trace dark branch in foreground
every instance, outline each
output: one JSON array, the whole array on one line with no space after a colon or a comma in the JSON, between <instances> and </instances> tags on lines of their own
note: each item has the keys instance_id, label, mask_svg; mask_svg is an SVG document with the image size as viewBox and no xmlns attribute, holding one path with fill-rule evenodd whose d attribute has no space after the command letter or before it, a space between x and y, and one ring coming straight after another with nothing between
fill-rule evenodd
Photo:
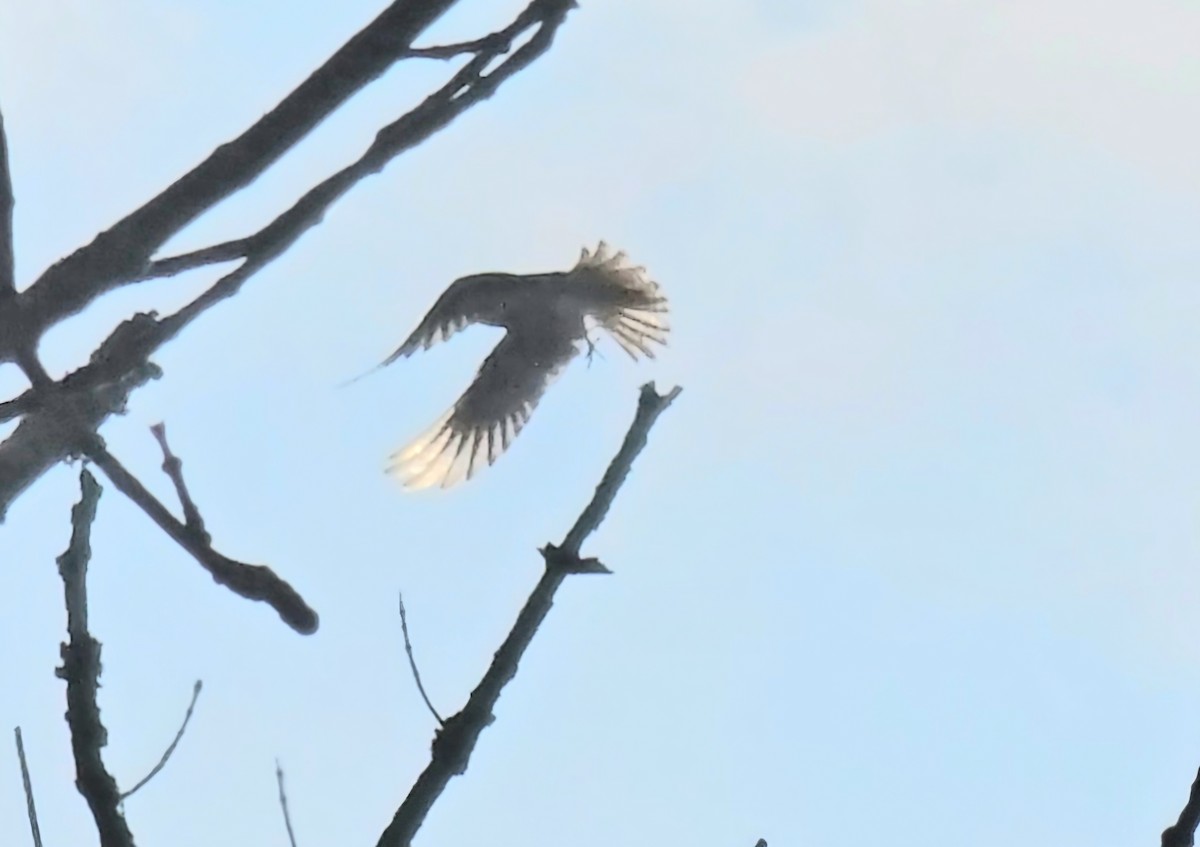
<instances>
[{"instance_id":1,"label":"dark branch in foreground","mask_svg":"<svg viewBox=\"0 0 1200 847\"><path fill-rule=\"evenodd\" d=\"M479 735L494 719L493 710L505 686L516 674L520 660L552 606L554 595L568 574L602 572L598 561L578 559L579 546L599 526L638 454L645 446L648 433L657 418L679 394L678 386L666 395L658 395L652 382L642 387L636 415L620 449L610 464L593 498L560 546L547 545L542 550L547 567L483 678L473 691L463 709L448 720L433 742L431 761L420 775L378 841L378 847L408 847L432 806L444 790L452 777L465 772Z\"/></svg>"},{"instance_id":2,"label":"dark branch in foreground","mask_svg":"<svg viewBox=\"0 0 1200 847\"><path fill-rule=\"evenodd\" d=\"M278 796L290 844L290 847L297 847L292 823L290 816L284 781L284 773L278 759L276 765L276 775L278 790Z\"/></svg>"},{"instance_id":3,"label":"dark branch in foreground","mask_svg":"<svg viewBox=\"0 0 1200 847\"><path fill-rule=\"evenodd\" d=\"M248 564L228 558L215 550L197 512L196 522L182 523L135 477L107 449L97 435L85 449L87 455L105 474L119 490L135 503L165 532L195 559L219 583L245 599L267 602L288 625L301 634L311 634L317 630L318 617L294 588L267 566ZM174 467L178 475L178 459L167 451L164 460L164 468ZM183 485L180 474L177 485Z\"/></svg>"},{"instance_id":4,"label":"dark branch in foreground","mask_svg":"<svg viewBox=\"0 0 1200 847\"><path fill-rule=\"evenodd\" d=\"M399 612L405 649L409 662L411 671L420 694L428 709L440 726L444 726L445 722L433 705L423 685L415 659L407 625L407 616L402 593L399 596Z\"/></svg>"},{"instance_id":5,"label":"dark branch in foreground","mask_svg":"<svg viewBox=\"0 0 1200 847\"><path fill-rule=\"evenodd\" d=\"M101 750L107 743L107 732L101 721L97 698L101 668L100 658L101 646L88 631L86 574L91 555L90 534L101 490L94 477L85 467L80 474L82 495L71 511L72 533L68 549L56 560L63 583L67 618L68 641L61 646L62 667L55 672L66 682L67 706L66 716L76 767L76 786L90 808L97 827L100 843L105 847L133 847L133 838L120 810L120 795L115 781L103 764Z\"/></svg>"},{"instance_id":6,"label":"dark branch in foreground","mask_svg":"<svg viewBox=\"0 0 1200 847\"><path fill-rule=\"evenodd\" d=\"M414 36L454 1L429 0L419 3L396 2L242 137L217 149L211 157L150 202L51 268L7 307L0 301L0 361L17 359L35 384L46 381L24 337L35 338L50 325L76 312L109 289L150 276L166 276L199 266L240 259L241 263L173 315L139 314L119 325L95 353L90 364L64 379L0 405L0 420L25 415L16 432L0 445L0 522L12 502L51 466L72 454L75 445L58 436L63 421L73 421L72 432L95 431L143 381L158 374L149 357L212 306L237 293L244 283L320 222L328 208L362 179L383 169L393 158L427 140L471 107L490 97L502 84L547 51L574 0L533 0L512 26L478 42L480 50L439 89L402 117L381 129L362 157L322 181L256 234L179 256L150 261L153 251L198 214L251 181L342 102L406 53ZM536 26L530 38L486 75L488 65L510 51L518 35ZM82 394L104 392L108 404Z\"/></svg>"},{"instance_id":7,"label":"dark branch in foreground","mask_svg":"<svg viewBox=\"0 0 1200 847\"><path fill-rule=\"evenodd\" d=\"M19 726L14 729L16 746L24 791L26 799L27 813L34 847L42 847L42 842L40 830L32 788L32 784L22 738L21 728Z\"/></svg>"},{"instance_id":8,"label":"dark branch in foreground","mask_svg":"<svg viewBox=\"0 0 1200 847\"><path fill-rule=\"evenodd\" d=\"M1161 847L1193 847L1195 833L1200 821L1200 771L1192 784L1188 799L1176 823L1166 828L1163 832L1161 838Z\"/></svg>"},{"instance_id":9,"label":"dark branch in foreground","mask_svg":"<svg viewBox=\"0 0 1200 847\"><path fill-rule=\"evenodd\" d=\"M195 706L202 689L202 681L197 680L194 685L192 697L182 722L174 738L162 755L158 763L139 781L130 789L121 794L122 802L134 794L153 779L165 766L181 740L193 714Z\"/></svg>"}]
</instances>

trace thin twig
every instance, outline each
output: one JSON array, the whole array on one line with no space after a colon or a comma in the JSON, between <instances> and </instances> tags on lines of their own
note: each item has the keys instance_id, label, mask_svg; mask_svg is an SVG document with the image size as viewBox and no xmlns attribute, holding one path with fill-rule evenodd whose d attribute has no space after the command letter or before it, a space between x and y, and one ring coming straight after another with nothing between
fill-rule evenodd
<instances>
[{"instance_id":1,"label":"thin twig","mask_svg":"<svg viewBox=\"0 0 1200 847\"><path fill-rule=\"evenodd\" d=\"M508 26L501 30L473 40L449 44L419 48L413 47L404 52L404 57L427 58L445 60L469 53L478 53L489 51L507 52L515 38L546 15L547 11L556 11L553 7L561 4L554 0L535 0ZM579 7L573 0L566 4L567 9Z\"/></svg>"},{"instance_id":2,"label":"thin twig","mask_svg":"<svg viewBox=\"0 0 1200 847\"><path fill-rule=\"evenodd\" d=\"M150 426L152 434L158 442L163 455L162 469L172 481L183 510L186 528L209 543L211 538L207 531L202 517L189 492L182 474L182 460L172 453L166 439L165 424L161 422Z\"/></svg>"},{"instance_id":3,"label":"thin twig","mask_svg":"<svg viewBox=\"0 0 1200 847\"><path fill-rule=\"evenodd\" d=\"M90 534L102 488L85 467L80 474L82 497L71 511L72 533L68 549L56 560L63 583L67 619L68 641L61 646L62 665L55 673L66 682L67 708L66 716L76 767L76 786L90 808L97 827L100 843L106 847L133 847L133 838L120 809L120 795L115 781L104 765L100 751L107 743L107 732L101 721L97 698L99 685L101 646L88 631L87 570L91 555Z\"/></svg>"},{"instance_id":4,"label":"thin twig","mask_svg":"<svg viewBox=\"0 0 1200 847\"><path fill-rule=\"evenodd\" d=\"M1200 822L1200 770L1197 775L1191 787L1188 799L1176 823L1166 828L1163 832L1161 838L1161 847L1193 847L1195 833Z\"/></svg>"},{"instance_id":5,"label":"thin twig","mask_svg":"<svg viewBox=\"0 0 1200 847\"><path fill-rule=\"evenodd\" d=\"M212 548L206 533L199 533L177 520L153 494L108 451L97 435L85 448L86 455L98 466L119 490L140 507L162 529L182 547L220 584L247 599L265 602L273 608L288 625L301 634L311 634L317 630L318 617L294 588L267 566L248 564L228 558Z\"/></svg>"},{"instance_id":6,"label":"thin twig","mask_svg":"<svg viewBox=\"0 0 1200 847\"><path fill-rule=\"evenodd\" d=\"M276 775L279 800L286 827L289 840L291 847L297 847L292 823L290 817L284 782L284 773L278 758L276 764Z\"/></svg>"},{"instance_id":7,"label":"thin twig","mask_svg":"<svg viewBox=\"0 0 1200 847\"><path fill-rule=\"evenodd\" d=\"M9 299L15 292L15 258L13 238L13 224L14 196L3 115L0 112L0 300L6 307L11 303Z\"/></svg>"},{"instance_id":8,"label":"thin twig","mask_svg":"<svg viewBox=\"0 0 1200 847\"><path fill-rule=\"evenodd\" d=\"M17 726L14 730L16 745L27 807L27 811L34 847L42 847L42 841L29 770L23 743L21 728Z\"/></svg>"},{"instance_id":9,"label":"thin twig","mask_svg":"<svg viewBox=\"0 0 1200 847\"><path fill-rule=\"evenodd\" d=\"M405 606L403 600L402 592L399 592L399 612L405 649L413 676L419 692L428 709L440 726L444 726L445 722L432 704L423 685L415 659L410 639Z\"/></svg>"},{"instance_id":10,"label":"thin twig","mask_svg":"<svg viewBox=\"0 0 1200 847\"><path fill-rule=\"evenodd\" d=\"M172 276L198 268L245 258L250 247L250 239L243 238L214 245L187 253L154 260L149 262L131 281L142 281Z\"/></svg>"},{"instance_id":11,"label":"thin twig","mask_svg":"<svg viewBox=\"0 0 1200 847\"><path fill-rule=\"evenodd\" d=\"M130 789L121 794L121 800L123 801L133 795L159 773L164 768L183 736L193 713L199 695L202 689L202 680L197 680L194 685L192 697L182 722L174 738L162 755L158 763L137 783Z\"/></svg>"},{"instance_id":12,"label":"thin twig","mask_svg":"<svg viewBox=\"0 0 1200 847\"><path fill-rule=\"evenodd\" d=\"M543 550L546 568L488 669L461 711L449 718L434 740L430 762L419 776L377 843L377 847L409 847L426 816L453 776L464 773L480 734L494 719L493 711L504 688L515 675L521 659L551 607L555 593L570 573L597 572L598 562L578 559L578 545L599 525L636 457L646 444L647 434L657 418L681 391L678 387L664 396L658 395L651 383L642 387L636 415L620 449L610 464L592 501L584 511L560 547L547 546Z\"/></svg>"}]
</instances>

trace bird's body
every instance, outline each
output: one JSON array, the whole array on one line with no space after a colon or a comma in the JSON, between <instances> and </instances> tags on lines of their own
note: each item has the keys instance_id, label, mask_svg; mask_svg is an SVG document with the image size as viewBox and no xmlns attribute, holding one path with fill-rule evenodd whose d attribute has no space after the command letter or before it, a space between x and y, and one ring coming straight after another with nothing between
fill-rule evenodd
<instances>
[{"instance_id":1,"label":"bird's body","mask_svg":"<svg viewBox=\"0 0 1200 847\"><path fill-rule=\"evenodd\" d=\"M403 479L406 488L448 487L474 475L485 461L491 465L523 427L551 380L579 353L578 342L586 341L589 319L603 328L636 360L638 353L654 357L648 341L665 345L667 302L656 284L647 278L643 268L624 265L624 254L609 255L602 241L593 254L585 248L572 271L525 275L490 273L459 278L447 288L405 343L383 362L383 366L447 338L474 322L505 328L506 334L479 369L474 380L461 397L430 429L392 456L387 472Z\"/></svg>"}]
</instances>

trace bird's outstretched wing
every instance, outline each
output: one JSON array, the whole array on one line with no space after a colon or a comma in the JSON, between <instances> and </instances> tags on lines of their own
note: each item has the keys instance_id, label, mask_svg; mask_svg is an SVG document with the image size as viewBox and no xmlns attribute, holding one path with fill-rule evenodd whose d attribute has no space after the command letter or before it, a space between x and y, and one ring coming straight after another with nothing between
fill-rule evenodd
<instances>
[{"instance_id":1,"label":"bird's outstretched wing","mask_svg":"<svg viewBox=\"0 0 1200 847\"><path fill-rule=\"evenodd\" d=\"M372 369L340 384L345 387L421 349L427 350L436 343L447 339L467 326L501 311L506 301L514 296L515 290L521 285L522 279L508 274L486 273L459 278L445 290L406 341L383 361Z\"/></svg>"},{"instance_id":2,"label":"bird's outstretched wing","mask_svg":"<svg viewBox=\"0 0 1200 847\"><path fill-rule=\"evenodd\" d=\"M387 472L402 479L406 488L413 490L438 485L446 489L473 476L486 462L489 466L506 450L526 423L547 387L578 352L570 339L548 333L536 333L531 336L510 332L485 360L472 383L450 410L414 441L392 455Z\"/></svg>"}]
</instances>

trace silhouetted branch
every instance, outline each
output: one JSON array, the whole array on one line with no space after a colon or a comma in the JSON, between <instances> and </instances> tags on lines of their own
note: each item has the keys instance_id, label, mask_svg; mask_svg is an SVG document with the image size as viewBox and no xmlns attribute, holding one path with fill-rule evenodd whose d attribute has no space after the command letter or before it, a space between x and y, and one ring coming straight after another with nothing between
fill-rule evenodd
<instances>
[{"instance_id":1,"label":"silhouetted branch","mask_svg":"<svg viewBox=\"0 0 1200 847\"><path fill-rule=\"evenodd\" d=\"M18 725L14 730L16 746L26 801L28 818L34 847L42 847L42 841L29 770L23 743L21 729Z\"/></svg>"},{"instance_id":2,"label":"silhouetted branch","mask_svg":"<svg viewBox=\"0 0 1200 847\"><path fill-rule=\"evenodd\" d=\"M95 431L110 414L123 407L129 392L159 372L148 358L208 308L237 293L250 277L288 249L303 233L318 223L332 204L360 180L383 169L391 159L431 137L472 106L491 96L500 85L548 49L574 0L534 0L510 27L478 42L479 52L452 76L449 82L405 115L382 129L362 157L309 190L291 207L253 235L177 256L151 261L152 252L196 216L250 182L352 94L405 54L414 36L454 1L428 0L419 3L394 3L267 115L237 139L218 148L207 160L151 201L51 268L7 306L0 302L0 361L17 360L41 391L28 392L0 406L0 421L25 416L16 430L0 447L0 522L15 499L53 464L78 453L79 433ZM90 365L52 384L33 357L34 342L48 326L76 312L108 290L127 283L241 258L241 263L176 313L161 319L154 313L139 314L119 325L94 354ZM511 49L517 35L536 25L533 35L487 75L486 67Z\"/></svg>"},{"instance_id":3,"label":"silhouetted branch","mask_svg":"<svg viewBox=\"0 0 1200 847\"><path fill-rule=\"evenodd\" d=\"M583 540L598 527L637 455L645 446L648 433L657 418L681 392L678 387L661 397L650 383L642 387L637 413L620 449L605 473L595 495L560 546L547 545L542 550L546 568L484 676L461 711L449 718L434 739L430 762L418 778L378 841L378 847L408 847L433 804L445 789L451 777L465 772L479 735L494 719L493 710L505 685L515 676L520 660L552 605L554 595L568 574L599 571L599 563L594 560L579 560L578 549Z\"/></svg>"},{"instance_id":4,"label":"silhouetted branch","mask_svg":"<svg viewBox=\"0 0 1200 847\"><path fill-rule=\"evenodd\" d=\"M199 695L202 689L202 681L198 680L194 685L192 697L182 722L174 738L162 755L158 763L138 782L130 789L121 794L121 800L123 801L133 795L158 774L163 769L182 738L193 713Z\"/></svg>"},{"instance_id":5,"label":"silhouetted branch","mask_svg":"<svg viewBox=\"0 0 1200 847\"><path fill-rule=\"evenodd\" d=\"M290 816L284 781L284 773L278 760L277 760L276 774L279 800L286 827L289 840L291 847L297 847L297 845Z\"/></svg>"},{"instance_id":6,"label":"silhouetted branch","mask_svg":"<svg viewBox=\"0 0 1200 847\"><path fill-rule=\"evenodd\" d=\"M1163 831L1161 838L1161 847L1193 847L1195 833L1200 820L1200 771L1192 784L1188 799L1176 823L1170 826Z\"/></svg>"},{"instance_id":7,"label":"silhouetted branch","mask_svg":"<svg viewBox=\"0 0 1200 847\"><path fill-rule=\"evenodd\" d=\"M187 253L155 260L148 263L145 268L129 281L140 281L173 276L186 271L210 265L246 258L251 242L249 238L243 238L222 243Z\"/></svg>"},{"instance_id":8,"label":"silhouetted branch","mask_svg":"<svg viewBox=\"0 0 1200 847\"><path fill-rule=\"evenodd\" d=\"M252 237L197 251L188 259L150 261L154 252L196 217L249 184L361 88L384 73L396 61L412 55L411 41L456 1L426 0L417 3L398 0L358 33L277 106L235 140L220 146L203 162L156 197L75 252L48 268L22 296L24 310L43 329L77 312L106 291L131 282L243 256L258 269L284 250L304 231L316 223L329 204L366 174L378 172L389 159L429 137L472 105L489 96L501 82L543 53L574 0L534 0L511 27L478 41L479 51L465 71L455 73L456 86L447 97L442 89L380 134L364 159L325 181L319 202L313 202L314 189L300 201L297 214L287 214ZM536 22L540 28L531 40L488 76L480 76L485 66L508 50L516 36Z\"/></svg>"},{"instance_id":9,"label":"silhouetted branch","mask_svg":"<svg viewBox=\"0 0 1200 847\"><path fill-rule=\"evenodd\" d=\"M219 583L246 599L267 602L287 624L301 634L311 634L317 630L318 617L293 587L266 566L249 564L231 559L215 551L201 521L198 526L181 524L105 447L97 435L85 448L86 455L98 466L119 490L140 507L162 529L182 547Z\"/></svg>"},{"instance_id":10,"label":"silhouetted branch","mask_svg":"<svg viewBox=\"0 0 1200 847\"><path fill-rule=\"evenodd\" d=\"M78 250L47 269L27 292L29 309L47 326L82 309L99 295L134 278L163 243L204 212L252 182L313 129L371 81L382 75L411 45L413 39L454 4L455 0L396 1L353 37L275 107L233 141L220 145L212 154L168 188Z\"/></svg>"},{"instance_id":11,"label":"silhouetted branch","mask_svg":"<svg viewBox=\"0 0 1200 847\"><path fill-rule=\"evenodd\" d=\"M191 497L182 474L182 461L171 452L165 435L165 424L161 422L151 426L151 432L158 442L163 455L162 469L172 481L183 510L186 529L207 541L211 540L198 509Z\"/></svg>"},{"instance_id":12,"label":"silhouetted branch","mask_svg":"<svg viewBox=\"0 0 1200 847\"><path fill-rule=\"evenodd\" d=\"M415 659L407 625L407 617L402 594L399 593L399 612L405 649L413 676L419 692L427 707L439 725L444 726L445 722L432 704L423 685Z\"/></svg>"},{"instance_id":13,"label":"silhouetted branch","mask_svg":"<svg viewBox=\"0 0 1200 847\"><path fill-rule=\"evenodd\" d=\"M91 810L103 847L133 847L133 838L120 810L120 795L115 781L103 764L101 750L107 743L107 733L101 721L97 698L99 684L101 645L88 632L86 574L91 555L90 534L101 490L94 477L85 467L80 473L81 499L71 510L72 534L68 549L56 560L63 583L67 618L68 641L61 646L62 667L55 672L66 682L67 708L66 715L76 767L76 786Z\"/></svg>"},{"instance_id":14,"label":"silhouetted branch","mask_svg":"<svg viewBox=\"0 0 1200 847\"><path fill-rule=\"evenodd\" d=\"M502 30L471 41L420 48L414 47L405 52L405 57L415 57L445 60L469 53L477 53L498 51L507 52L515 38L534 23L542 19L547 11L557 11L556 7L561 6L564 12L579 6L575 0L563 4L553 0L534 0L518 17L512 24Z\"/></svg>"},{"instance_id":15,"label":"silhouetted branch","mask_svg":"<svg viewBox=\"0 0 1200 847\"><path fill-rule=\"evenodd\" d=\"M15 258L13 238L13 223L14 197L9 160L7 140L2 112L0 112L0 299L9 300L15 293Z\"/></svg>"}]
</instances>

